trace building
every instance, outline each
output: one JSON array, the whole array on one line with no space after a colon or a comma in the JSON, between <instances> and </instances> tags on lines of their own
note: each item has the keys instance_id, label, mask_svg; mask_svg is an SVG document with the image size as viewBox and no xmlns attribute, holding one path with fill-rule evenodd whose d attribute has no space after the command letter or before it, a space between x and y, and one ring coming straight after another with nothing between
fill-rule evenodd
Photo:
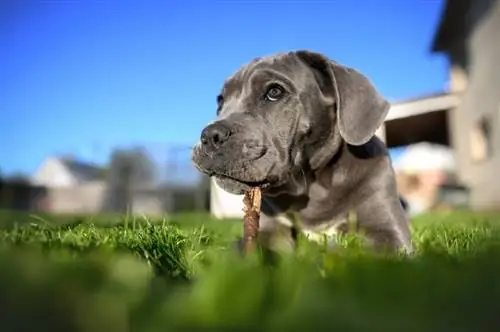
<instances>
[{"instance_id":1,"label":"building","mask_svg":"<svg viewBox=\"0 0 500 332\"><path fill-rule=\"evenodd\" d=\"M470 189L472 207L480 210L500 209L500 180L497 175L500 168L500 111L500 68L497 63L500 58L500 0L447 0L441 20L433 41L432 52L445 54L449 58L450 70L450 92L461 94L461 102L450 115L451 141L454 149L458 167L458 176Z\"/></svg>"},{"instance_id":2,"label":"building","mask_svg":"<svg viewBox=\"0 0 500 332\"><path fill-rule=\"evenodd\" d=\"M103 178L103 168L91 164L85 163L71 157L50 157L45 159L38 169L34 173L31 178L31 183L51 188L72 187L94 181L99 180Z\"/></svg>"},{"instance_id":3,"label":"building","mask_svg":"<svg viewBox=\"0 0 500 332\"><path fill-rule=\"evenodd\" d=\"M42 202L43 210L58 213L92 213L100 211L106 194L106 188L103 180L104 170L102 167L83 162L72 157L62 156L63 157L53 156L45 159L40 166L31 177L30 182L35 185L47 188L46 194Z\"/></svg>"},{"instance_id":4,"label":"building","mask_svg":"<svg viewBox=\"0 0 500 332\"><path fill-rule=\"evenodd\" d=\"M377 134L384 139L390 148L410 145L425 142L450 147L453 151L456 167L456 181L461 184L458 188L467 188L468 205L475 210L500 210L500 178L495 175L500 169L500 98L500 67L496 63L500 57L500 0L446 0L430 50L434 54L444 54L449 60L449 79L447 88L435 94L402 101L393 102L386 121ZM216 217L241 217L242 197L227 194L212 181L211 210ZM431 195L436 196L437 187Z\"/></svg>"},{"instance_id":5,"label":"building","mask_svg":"<svg viewBox=\"0 0 500 332\"><path fill-rule=\"evenodd\" d=\"M38 197L38 206L44 211L56 213L88 213L117 212L130 213L138 215L161 216L171 212L199 210L205 208L206 195L207 190L206 186L200 188L192 186L188 181L185 185L177 183L162 183L155 179L148 179L147 170L139 169L138 176L134 175L134 184L127 183L120 171L120 165L117 169L112 164L104 167L84 162L75 158L54 156L46 158L31 177L29 182L33 185L45 188L43 197ZM109 174L114 177L111 185Z\"/></svg>"},{"instance_id":6,"label":"building","mask_svg":"<svg viewBox=\"0 0 500 332\"><path fill-rule=\"evenodd\" d=\"M395 102L381 131L389 147L413 144L424 141L452 147L456 164L456 176L459 182L468 187L470 207L477 210L500 210L500 180L495 176L500 166L500 134L497 129L500 125L500 68L496 64L496 59L500 59L500 39L498 35L500 28L500 0L447 0L431 46L431 52L435 54L443 54L449 59L449 81L447 90L436 95L400 102Z\"/></svg>"}]
</instances>

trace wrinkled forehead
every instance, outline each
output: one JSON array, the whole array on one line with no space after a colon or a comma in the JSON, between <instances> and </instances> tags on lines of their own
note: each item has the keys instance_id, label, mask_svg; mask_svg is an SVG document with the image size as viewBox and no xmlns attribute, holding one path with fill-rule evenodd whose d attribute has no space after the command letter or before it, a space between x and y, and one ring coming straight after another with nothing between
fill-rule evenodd
<instances>
[{"instance_id":1,"label":"wrinkled forehead","mask_svg":"<svg viewBox=\"0 0 500 332\"><path fill-rule=\"evenodd\" d=\"M250 81L253 76L260 74L264 74L270 78L275 78L285 80L289 83L296 85L300 84L301 80L304 76L305 66L291 53L284 53L255 59L235 72L235 73L224 82L222 93L226 95L232 94L233 92L240 91L245 87L246 83Z\"/></svg>"}]
</instances>

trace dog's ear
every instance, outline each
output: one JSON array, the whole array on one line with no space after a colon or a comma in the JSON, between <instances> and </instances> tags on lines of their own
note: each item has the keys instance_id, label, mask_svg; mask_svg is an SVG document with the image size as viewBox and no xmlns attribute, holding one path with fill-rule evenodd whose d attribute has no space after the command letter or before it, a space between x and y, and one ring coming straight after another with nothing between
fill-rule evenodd
<instances>
[{"instance_id":1,"label":"dog's ear","mask_svg":"<svg viewBox=\"0 0 500 332\"><path fill-rule=\"evenodd\" d=\"M337 114L337 122L340 133L342 137L348 144L355 145L361 145L365 143L374 135L376 131L383 123L386 117L390 107L389 102L379 94L375 88L365 76L353 69L341 65L318 53L300 50L295 54L303 61L320 73L326 81L322 84L333 93L333 98L335 98Z\"/></svg>"}]
</instances>

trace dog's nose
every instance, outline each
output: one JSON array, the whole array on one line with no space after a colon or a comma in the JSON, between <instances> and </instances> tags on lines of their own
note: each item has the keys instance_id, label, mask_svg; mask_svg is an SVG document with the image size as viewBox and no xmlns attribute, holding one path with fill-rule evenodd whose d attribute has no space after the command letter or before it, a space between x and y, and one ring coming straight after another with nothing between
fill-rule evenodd
<instances>
[{"instance_id":1,"label":"dog's nose","mask_svg":"<svg viewBox=\"0 0 500 332\"><path fill-rule=\"evenodd\" d=\"M200 140L204 148L217 149L221 146L227 141L231 134L231 130L225 125L219 122L220 123L214 123L210 125L203 129Z\"/></svg>"}]
</instances>

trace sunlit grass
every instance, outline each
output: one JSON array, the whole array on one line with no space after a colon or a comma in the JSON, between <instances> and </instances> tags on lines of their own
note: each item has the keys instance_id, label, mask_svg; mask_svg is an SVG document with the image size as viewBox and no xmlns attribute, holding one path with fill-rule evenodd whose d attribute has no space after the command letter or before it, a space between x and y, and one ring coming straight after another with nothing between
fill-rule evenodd
<instances>
[{"instance_id":1,"label":"sunlit grass","mask_svg":"<svg viewBox=\"0 0 500 332\"><path fill-rule=\"evenodd\" d=\"M302 241L296 253L282 253L276 265L264 265L256 253L244 259L236 253L234 242L241 229L239 221L213 221L207 215L195 214L172 216L155 220L141 217L117 216L112 222L101 216L91 219L84 216L17 216L18 222L6 222L0 233L0 308L3 331L44 330L62 329L66 331L126 331L205 330L210 326L213 330L322 331L468 331L494 330L500 327L497 304L500 298L500 219L498 215L458 212L445 214L429 214L414 220L412 224L416 252L413 257L375 255L360 249L354 238L341 238L339 248L331 253L324 246Z\"/></svg>"}]
</instances>

